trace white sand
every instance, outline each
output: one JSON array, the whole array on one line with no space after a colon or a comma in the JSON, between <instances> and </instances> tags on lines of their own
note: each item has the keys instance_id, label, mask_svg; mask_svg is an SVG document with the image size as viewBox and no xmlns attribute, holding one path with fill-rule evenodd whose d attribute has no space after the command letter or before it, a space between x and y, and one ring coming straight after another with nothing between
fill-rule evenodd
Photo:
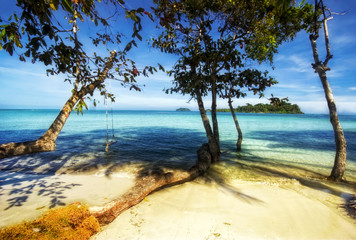
<instances>
[{"instance_id":1,"label":"white sand","mask_svg":"<svg viewBox=\"0 0 356 240\"><path fill-rule=\"evenodd\" d=\"M65 205L76 202L80 202L91 206L102 205L118 197L130 188L134 183L134 177L127 174L116 174L107 177L100 172L92 175L56 175L39 177L34 175L17 175L19 183L14 182L15 175L3 172L0 172L1 176L6 184L6 180L12 178L8 185L1 183L0 194L0 227L7 226L13 224L19 223L23 220L32 220L40 215L51 207L56 207Z\"/></svg>"},{"instance_id":2,"label":"white sand","mask_svg":"<svg viewBox=\"0 0 356 240\"><path fill-rule=\"evenodd\" d=\"M320 201L313 199L295 191L293 188L304 188L299 185L286 189L276 186L257 184L246 184L235 186L236 193L214 184L210 185L193 182L174 187L152 194L143 202L120 215L114 222L103 228L102 232L92 238L96 240L103 239L356 239L356 225L346 216L340 210L334 209ZM321 192L320 197L324 196L326 201L331 201L330 196Z\"/></svg>"},{"instance_id":3,"label":"white sand","mask_svg":"<svg viewBox=\"0 0 356 240\"><path fill-rule=\"evenodd\" d=\"M117 219L92 238L93 240L122 239L242 239L356 239L356 224L339 206L344 203L344 197L352 193L351 189L339 189L335 186L322 188L322 186L304 186L297 180L275 177L268 177L262 176L260 180L249 181L243 171L238 175L228 172L224 173L219 177L234 176L222 184L213 178L220 166L215 166L207 178L201 178L196 181L165 189L150 195L144 201L120 215ZM104 170L95 173L76 175L57 175L37 177L33 175L12 174L5 171L0 173L3 180L0 190L0 227L6 226L26 220L31 220L40 215L54 203L58 206L75 202L81 202L93 206L100 206L118 197L130 188L133 184L133 174L127 174L121 171L105 177ZM223 169L232 170L224 165ZM16 206L14 200L18 200Z\"/></svg>"}]
</instances>

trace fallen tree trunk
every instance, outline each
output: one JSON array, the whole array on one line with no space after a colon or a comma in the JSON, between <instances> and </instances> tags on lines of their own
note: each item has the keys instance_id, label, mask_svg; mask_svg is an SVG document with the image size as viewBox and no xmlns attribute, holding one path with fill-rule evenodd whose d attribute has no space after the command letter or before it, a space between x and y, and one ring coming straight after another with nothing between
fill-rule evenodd
<instances>
[{"instance_id":1,"label":"fallen tree trunk","mask_svg":"<svg viewBox=\"0 0 356 240\"><path fill-rule=\"evenodd\" d=\"M181 170L169 170L157 169L141 174L141 178L137 180L136 184L126 193L118 199L111 202L103 207L94 207L90 208L91 214L96 217L101 225L105 225L110 223L123 212L133 206L141 202L146 196L155 191L162 189L162 188L179 184L193 180L207 171L211 164L212 156L209 149L209 145L206 143L201 146L197 153L198 157L198 161L192 168L187 171Z\"/></svg>"},{"instance_id":2,"label":"fallen tree trunk","mask_svg":"<svg viewBox=\"0 0 356 240\"><path fill-rule=\"evenodd\" d=\"M101 72L97 79L88 85L84 86L78 91L74 91L71 97L67 101L58 115L52 124L46 132L37 140L17 143L12 142L3 144L0 145L0 159L15 156L29 154L33 153L53 151L57 148L55 143L57 138L68 118L74 107L85 95L89 94L93 94L94 90L102 84L105 80L109 71L112 67L117 54L115 51L112 51L110 57L106 63L104 68Z\"/></svg>"}]
</instances>

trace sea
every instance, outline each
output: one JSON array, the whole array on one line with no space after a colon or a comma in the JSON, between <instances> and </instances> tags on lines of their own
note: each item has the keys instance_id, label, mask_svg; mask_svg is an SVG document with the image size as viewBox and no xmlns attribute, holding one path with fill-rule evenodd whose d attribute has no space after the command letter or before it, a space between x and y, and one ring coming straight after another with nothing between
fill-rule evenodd
<instances>
[{"instance_id":1,"label":"sea","mask_svg":"<svg viewBox=\"0 0 356 240\"><path fill-rule=\"evenodd\" d=\"M116 110L107 112L103 110L90 110L78 115L74 111L70 116L58 138L56 151L10 158L2 169L14 167L9 162L21 159L28 159L28 165L45 162L79 162L83 161L95 165L105 166L110 164L123 165L137 164L151 166L163 166L176 168L193 166L196 161L196 152L201 145L207 141L200 114L196 111L183 112L177 111L126 111ZM237 115L243 134L242 152L236 152L237 133L231 113L218 113L221 147L221 161L226 169L234 163L243 168L245 163L274 166L275 170L280 166L294 166L294 169L309 169L327 176L330 172L334 161L335 145L333 132L328 115L318 114L266 114L238 113ZM0 143L29 141L39 138L49 127L60 110L0 110ZM339 115L347 142L347 176L356 176L356 115ZM104 146L108 140L111 144L107 153Z\"/></svg>"}]
</instances>

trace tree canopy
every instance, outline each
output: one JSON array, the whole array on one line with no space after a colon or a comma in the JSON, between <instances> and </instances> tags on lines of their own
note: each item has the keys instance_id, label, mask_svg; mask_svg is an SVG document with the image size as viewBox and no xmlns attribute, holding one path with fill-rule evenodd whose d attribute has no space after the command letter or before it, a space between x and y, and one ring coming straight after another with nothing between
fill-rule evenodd
<instances>
[{"instance_id":1,"label":"tree canopy","mask_svg":"<svg viewBox=\"0 0 356 240\"><path fill-rule=\"evenodd\" d=\"M56 140L73 109L78 113L83 113L83 109L87 107L86 101L91 98L97 89L107 99L114 101L114 95L107 90L105 82L106 78L118 80L122 86L128 86L132 89L140 91L140 87L135 80L138 75L147 75L157 70L153 66L148 66L138 70L134 60L126 56L132 46L137 46L136 40L142 40L140 33L142 28L141 17L147 16L152 19L152 15L142 8L128 9L123 0L34 0L18 0L16 4L18 12L13 13L7 20L0 19L0 48L12 55L17 54L21 62L30 59L32 63L40 62L47 66L47 76L65 74L64 80L73 85L72 94L65 103L57 117L47 131L38 140L19 143L5 143L0 146L0 158L37 152L52 151L56 149ZM126 25L116 26L115 18L132 19L132 33L127 43L122 43ZM80 34L80 22L85 22L87 27L95 30L83 35Z\"/></svg>"},{"instance_id":2,"label":"tree canopy","mask_svg":"<svg viewBox=\"0 0 356 240\"><path fill-rule=\"evenodd\" d=\"M140 87L136 83L136 77L141 74L146 75L154 72L155 68L149 66L138 70L134 61L126 56L132 46L137 46L136 40L142 40L140 33L142 28L141 18L146 16L152 19L152 15L142 8L134 9L128 9L123 0L107 0L103 1L95 0L18 0L16 4L18 11L9 16L7 20L0 18L0 48L12 55L17 55L21 61L29 60L33 63L40 62L47 66L47 75L66 74L65 80L73 85L73 91L79 92L81 88L88 86L95 81L108 60L111 50L119 48L115 56L113 71L110 71L107 77L120 81L123 86L128 86L132 89L140 91ZM117 26L114 19L119 17L132 19L132 28L131 39L123 43L125 29ZM90 32L90 39L81 36L80 25L85 23L90 29L96 29ZM108 93L104 82L94 88L114 100L113 93ZM87 107L83 99L79 100L76 110L81 111L83 107Z\"/></svg>"},{"instance_id":3,"label":"tree canopy","mask_svg":"<svg viewBox=\"0 0 356 240\"><path fill-rule=\"evenodd\" d=\"M189 95L197 101L209 142L210 147L219 155L219 133L216 115L216 100L217 96L228 98L240 97L245 95L244 90L251 91L255 94L261 94L268 87L276 83L272 78L268 77L267 73L250 67L247 62L252 60L258 63L266 61L272 64L274 55L282 42L293 39L297 32L307 27L309 22L312 11L311 5L303 4L297 7L291 6L285 9L278 6L278 1L269 1L265 0L255 1L235 0L237 1L221 0L206 1L202 0L155 0L155 13L163 30L161 35L153 40L153 46L164 52L178 55L179 59L169 73L174 79L172 88L166 90L167 94L175 92ZM212 129L206 115L202 97L209 94L212 98Z\"/></svg>"}]
</instances>

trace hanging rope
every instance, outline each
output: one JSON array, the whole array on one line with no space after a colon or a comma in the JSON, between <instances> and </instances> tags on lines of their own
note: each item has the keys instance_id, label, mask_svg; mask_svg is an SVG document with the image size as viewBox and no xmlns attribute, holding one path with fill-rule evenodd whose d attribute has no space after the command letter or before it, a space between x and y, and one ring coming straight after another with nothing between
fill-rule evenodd
<instances>
[{"instance_id":1,"label":"hanging rope","mask_svg":"<svg viewBox=\"0 0 356 240\"><path fill-rule=\"evenodd\" d=\"M110 144L109 143L109 130L108 115L107 97L107 94L106 94L104 99L104 103L106 107L106 146L105 151L108 152Z\"/></svg>"},{"instance_id":2,"label":"hanging rope","mask_svg":"<svg viewBox=\"0 0 356 240\"><path fill-rule=\"evenodd\" d=\"M106 146L105 151L108 152L109 150L109 146L117 142L114 132L114 117L112 104L112 100L110 100L111 119L111 134L112 132L111 141L109 138L109 126L108 102L108 94L105 94L104 102L106 107ZM111 90L111 80L110 82L110 92Z\"/></svg>"},{"instance_id":3,"label":"hanging rope","mask_svg":"<svg viewBox=\"0 0 356 240\"><path fill-rule=\"evenodd\" d=\"M110 100L111 113L112 127L112 137L113 141L117 142L116 141L116 140L114 132L114 117L113 113L112 100ZM111 80L109 81L110 87L110 92L111 90Z\"/></svg>"}]
</instances>

